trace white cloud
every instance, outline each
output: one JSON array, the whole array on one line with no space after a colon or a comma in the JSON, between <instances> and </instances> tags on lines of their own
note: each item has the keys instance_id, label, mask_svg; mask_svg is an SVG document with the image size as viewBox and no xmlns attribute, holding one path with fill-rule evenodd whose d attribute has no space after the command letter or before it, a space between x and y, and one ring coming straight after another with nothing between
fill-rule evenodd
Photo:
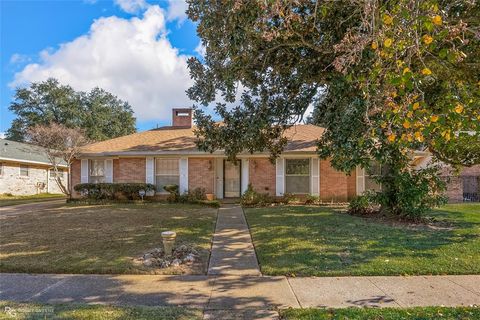
<instances>
[{"instance_id":1,"label":"white cloud","mask_svg":"<svg viewBox=\"0 0 480 320\"><path fill-rule=\"evenodd\" d=\"M0 132L0 139L5 139L6 136L4 132Z\"/></svg>"},{"instance_id":2,"label":"white cloud","mask_svg":"<svg viewBox=\"0 0 480 320\"><path fill-rule=\"evenodd\" d=\"M204 58L206 54L206 49L204 45L203 45L201 41L199 43L194 50L200 57Z\"/></svg>"},{"instance_id":3,"label":"white cloud","mask_svg":"<svg viewBox=\"0 0 480 320\"><path fill-rule=\"evenodd\" d=\"M131 14L136 14L145 9L149 7L145 0L114 0L115 4L117 5L124 11Z\"/></svg>"},{"instance_id":4,"label":"white cloud","mask_svg":"<svg viewBox=\"0 0 480 320\"><path fill-rule=\"evenodd\" d=\"M11 64L16 64L28 62L31 60L29 56L27 55L25 55L16 53L11 56L10 61Z\"/></svg>"},{"instance_id":5,"label":"white cloud","mask_svg":"<svg viewBox=\"0 0 480 320\"><path fill-rule=\"evenodd\" d=\"M168 21L172 21L177 20L179 24L180 23L181 23L187 19L186 11L188 7L188 6L185 0L167 0L168 3L167 16Z\"/></svg>"},{"instance_id":6,"label":"white cloud","mask_svg":"<svg viewBox=\"0 0 480 320\"><path fill-rule=\"evenodd\" d=\"M62 44L56 51L48 50L41 51L39 63L30 63L21 71L16 74L14 80L10 83L11 87L27 84L34 81L41 81L51 77L57 78L60 82L69 84L77 90L88 90L97 86L113 93L131 104L138 120L170 120L172 107L192 106L192 102L186 97L185 90L192 85L186 62L189 57L179 54L166 37L165 13L159 6L150 6L141 18L122 19L117 17L100 18L93 23L88 34L79 37L70 42Z\"/></svg>"}]
</instances>

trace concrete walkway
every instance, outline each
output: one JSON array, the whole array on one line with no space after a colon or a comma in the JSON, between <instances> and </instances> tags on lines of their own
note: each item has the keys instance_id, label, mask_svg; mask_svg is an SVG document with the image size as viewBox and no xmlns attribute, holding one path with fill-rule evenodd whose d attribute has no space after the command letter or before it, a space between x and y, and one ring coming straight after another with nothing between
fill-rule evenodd
<instances>
[{"instance_id":1,"label":"concrete walkway","mask_svg":"<svg viewBox=\"0 0 480 320\"><path fill-rule=\"evenodd\" d=\"M459 306L480 305L480 276L437 276L389 277L320 277L296 278L257 276L206 276L114 275L62 275L0 274L0 300L27 301L46 303L65 303L69 302L123 305L177 305L206 310L206 314L228 310L235 310L247 312L285 308L328 307L339 308L355 306L382 307L446 306Z\"/></svg>"},{"instance_id":2,"label":"concrete walkway","mask_svg":"<svg viewBox=\"0 0 480 320\"><path fill-rule=\"evenodd\" d=\"M232 275L257 276L261 275L250 233L242 208L238 205L226 205L219 209L218 214L215 232L213 238L212 248L208 270L208 275Z\"/></svg>"}]
</instances>

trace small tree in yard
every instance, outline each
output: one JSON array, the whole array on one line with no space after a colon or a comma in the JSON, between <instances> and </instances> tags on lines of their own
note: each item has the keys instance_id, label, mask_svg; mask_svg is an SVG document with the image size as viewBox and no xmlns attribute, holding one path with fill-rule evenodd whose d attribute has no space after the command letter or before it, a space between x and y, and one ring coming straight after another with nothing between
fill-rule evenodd
<instances>
[{"instance_id":1,"label":"small tree in yard","mask_svg":"<svg viewBox=\"0 0 480 320\"><path fill-rule=\"evenodd\" d=\"M88 141L84 134L84 130L77 128L69 128L61 124L53 123L49 125L37 125L28 129L28 135L30 142L45 148L45 153L51 164L55 173L55 181L64 194L69 195L69 190L63 183L59 177L59 171L58 167L62 159L68 166L68 175L70 178L70 166L74 158L78 153L81 146L85 145Z\"/></svg>"}]
</instances>

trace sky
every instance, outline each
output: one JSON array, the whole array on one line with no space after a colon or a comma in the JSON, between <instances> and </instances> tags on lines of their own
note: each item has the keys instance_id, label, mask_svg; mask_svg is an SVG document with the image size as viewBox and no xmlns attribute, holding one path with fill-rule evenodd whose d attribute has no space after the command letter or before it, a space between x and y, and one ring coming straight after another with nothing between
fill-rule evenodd
<instances>
[{"instance_id":1,"label":"sky","mask_svg":"<svg viewBox=\"0 0 480 320\"><path fill-rule=\"evenodd\" d=\"M53 77L77 90L86 91L98 86L129 102L137 119L137 129L141 131L171 123L171 107L190 107L193 103L186 97L185 90L192 84L186 63L190 56L201 56L202 49L200 40L196 34L196 25L185 15L186 3L181 0L0 0L0 63L1 67L0 100L0 136L8 129L15 116L8 110L16 88L26 86L30 83Z\"/></svg>"}]
</instances>

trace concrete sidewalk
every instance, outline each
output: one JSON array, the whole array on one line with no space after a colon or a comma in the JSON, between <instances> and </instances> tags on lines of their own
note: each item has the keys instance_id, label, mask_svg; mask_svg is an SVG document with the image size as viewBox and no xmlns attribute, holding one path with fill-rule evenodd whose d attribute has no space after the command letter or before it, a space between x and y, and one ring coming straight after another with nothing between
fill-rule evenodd
<instances>
[{"instance_id":1,"label":"concrete sidewalk","mask_svg":"<svg viewBox=\"0 0 480 320\"><path fill-rule=\"evenodd\" d=\"M211 253L208 270L208 275L234 275L257 276L261 275L250 233L242 208L238 205L227 205L219 208L215 232L213 238Z\"/></svg>"},{"instance_id":2,"label":"concrete sidewalk","mask_svg":"<svg viewBox=\"0 0 480 320\"><path fill-rule=\"evenodd\" d=\"M338 308L356 306L382 307L447 306L459 306L480 305L480 276L425 276L403 277L324 277L295 278L256 276L177 276L121 275L62 275L0 274L0 300L27 301L46 303L65 303L69 302L123 305L152 305L159 306L178 305L212 311L231 310L271 310L276 308L327 307Z\"/></svg>"}]
</instances>

